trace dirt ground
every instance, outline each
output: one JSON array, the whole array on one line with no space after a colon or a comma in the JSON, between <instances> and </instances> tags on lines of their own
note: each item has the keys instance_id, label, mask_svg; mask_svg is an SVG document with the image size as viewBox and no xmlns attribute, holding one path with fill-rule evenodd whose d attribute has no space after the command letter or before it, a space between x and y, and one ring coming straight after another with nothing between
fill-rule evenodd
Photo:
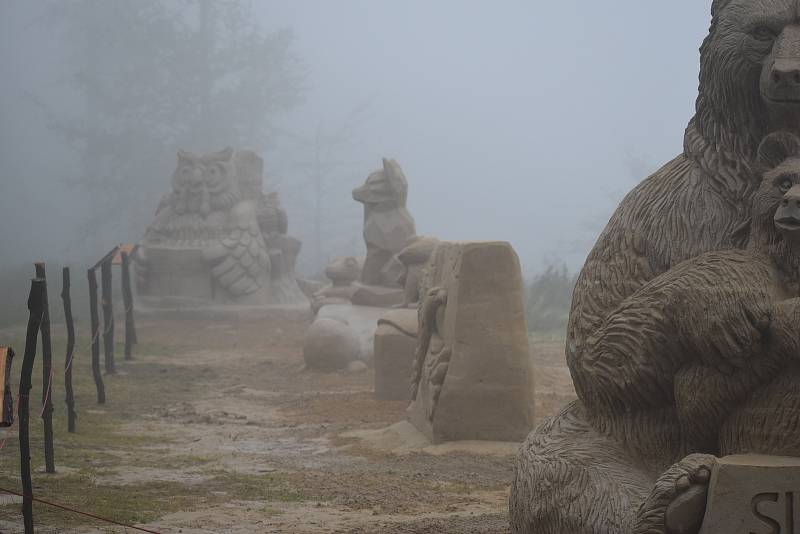
<instances>
[{"instance_id":1,"label":"dirt ground","mask_svg":"<svg viewBox=\"0 0 800 534\"><path fill-rule=\"evenodd\" d=\"M79 416L77 434L67 434L63 398L63 374L55 373L54 384L57 474L44 474L38 402L43 377L38 366L32 399L34 495L118 521L166 533L508 533L507 501L513 458L508 452L483 454L462 451L389 453L342 434L354 431L385 428L404 419L405 403L374 400L371 372L322 374L303 369L301 346L309 318L279 316L260 322L170 321L139 320L139 344L134 361L121 362L121 346L117 350L117 374L105 377L108 403L96 404L86 339L80 337L74 366ZM537 419L552 414L575 395L563 362L563 341L535 342ZM0 533L22 532L19 499L2 493L2 488L20 492L17 426L0 430ZM33 509L39 532L133 532L37 503ZM0 332L0 345L8 343L18 349L13 374L18 375L23 344L21 328ZM58 368L63 368L63 339L56 335L54 353Z\"/></svg>"}]
</instances>

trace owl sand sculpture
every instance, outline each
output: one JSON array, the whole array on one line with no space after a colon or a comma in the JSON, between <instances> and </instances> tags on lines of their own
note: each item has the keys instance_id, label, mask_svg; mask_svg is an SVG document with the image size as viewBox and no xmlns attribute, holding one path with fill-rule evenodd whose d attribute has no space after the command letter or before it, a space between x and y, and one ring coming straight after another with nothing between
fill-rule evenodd
<instances>
[{"instance_id":1,"label":"owl sand sculpture","mask_svg":"<svg viewBox=\"0 0 800 534\"><path fill-rule=\"evenodd\" d=\"M172 191L162 199L153 222L148 228L135 256L138 290L152 305L154 301L166 301L181 305L228 304L255 305L299 305L307 302L294 278L294 267L301 243L287 235L287 215L280 205L276 194L265 195L262 191L263 162L255 153L227 148L219 152L197 155L182 151L178 151L178 164L171 181Z\"/></svg>"},{"instance_id":2,"label":"owl sand sculpture","mask_svg":"<svg viewBox=\"0 0 800 534\"><path fill-rule=\"evenodd\" d=\"M711 31L701 47L700 87L696 114L686 130L684 152L643 182L625 198L592 250L576 285L568 330L566 355L578 397L557 416L541 423L530 435L520 451L509 501L513 533L559 534L698 533L702 527L706 489L713 457L737 451L800 456L800 405L798 401L797 340L780 334L790 328L796 337L800 317L783 303L797 298L797 256L793 236L800 218L773 219L767 192L777 204L795 204L797 160L777 164L772 147L791 145L800 125L800 21L797 0L713 0ZM771 264L720 252L718 258L703 255L713 251L734 251L765 239ZM703 291L715 287L719 290L716 301ZM769 134L783 131L780 144ZM765 173L764 162L779 166ZM748 274L742 279L731 264Z\"/></svg>"}]
</instances>

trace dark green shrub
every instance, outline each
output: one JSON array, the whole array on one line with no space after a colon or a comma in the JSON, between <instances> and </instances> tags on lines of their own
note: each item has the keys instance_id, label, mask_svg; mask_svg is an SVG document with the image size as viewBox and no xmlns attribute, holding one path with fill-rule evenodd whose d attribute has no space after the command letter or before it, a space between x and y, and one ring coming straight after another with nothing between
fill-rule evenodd
<instances>
[{"instance_id":1,"label":"dark green shrub","mask_svg":"<svg viewBox=\"0 0 800 534\"><path fill-rule=\"evenodd\" d=\"M526 287L525 305L528 328L530 332L551 334L556 333L565 333L571 305L572 295L576 280L576 275L570 273L565 265L555 266L551 265L543 272L535 276Z\"/></svg>"}]
</instances>

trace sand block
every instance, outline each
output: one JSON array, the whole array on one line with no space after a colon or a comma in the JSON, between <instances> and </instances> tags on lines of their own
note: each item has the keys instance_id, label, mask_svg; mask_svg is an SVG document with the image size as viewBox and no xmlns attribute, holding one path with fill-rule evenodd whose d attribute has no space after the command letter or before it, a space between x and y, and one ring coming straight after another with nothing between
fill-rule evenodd
<instances>
[{"instance_id":1,"label":"sand block","mask_svg":"<svg viewBox=\"0 0 800 534\"><path fill-rule=\"evenodd\" d=\"M388 312L378 320L378 326L374 339L374 385L376 398L382 400L410 400L414 358L417 341L417 311L410 309L396 309Z\"/></svg>"},{"instance_id":2,"label":"sand block","mask_svg":"<svg viewBox=\"0 0 800 534\"><path fill-rule=\"evenodd\" d=\"M800 458L753 455L738 455L725 457L719 460L712 471L706 513L701 534L800 534Z\"/></svg>"},{"instance_id":3,"label":"sand block","mask_svg":"<svg viewBox=\"0 0 800 534\"><path fill-rule=\"evenodd\" d=\"M505 441L522 441L533 426L533 372L523 305L523 283L518 257L508 242L442 242L435 249L423 281L424 294L419 315L418 341L412 383L412 402L408 409L408 420L435 443L470 440Z\"/></svg>"}]
</instances>

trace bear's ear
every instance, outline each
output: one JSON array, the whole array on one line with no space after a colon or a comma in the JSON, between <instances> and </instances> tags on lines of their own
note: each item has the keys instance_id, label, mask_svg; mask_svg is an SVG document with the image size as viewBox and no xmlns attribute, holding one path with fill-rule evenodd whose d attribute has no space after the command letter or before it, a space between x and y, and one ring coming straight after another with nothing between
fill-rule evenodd
<instances>
[{"instance_id":1,"label":"bear's ear","mask_svg":"<svg viewBox=\"0 0 800 534\"><path fill-rule=\"evenodd\" d=\"M762 163L770 168L776 167L788 158L794 156L800 156L800 138L796 135L790 132L784 131L779 131L770 134L763 139L758 149L758 155L759 159Z\"/></svg>"},{"instance_id":2,"label":"bear's ear","mask_svg":"<svg viewBox=\"0 0 800 534\"><path fill-rule=\"evenodd\" d=\"M730 0L713 0L711 9L712 17L719 15L720 13L729 2L730 4Z\"/></svg>"}]
</instances>

